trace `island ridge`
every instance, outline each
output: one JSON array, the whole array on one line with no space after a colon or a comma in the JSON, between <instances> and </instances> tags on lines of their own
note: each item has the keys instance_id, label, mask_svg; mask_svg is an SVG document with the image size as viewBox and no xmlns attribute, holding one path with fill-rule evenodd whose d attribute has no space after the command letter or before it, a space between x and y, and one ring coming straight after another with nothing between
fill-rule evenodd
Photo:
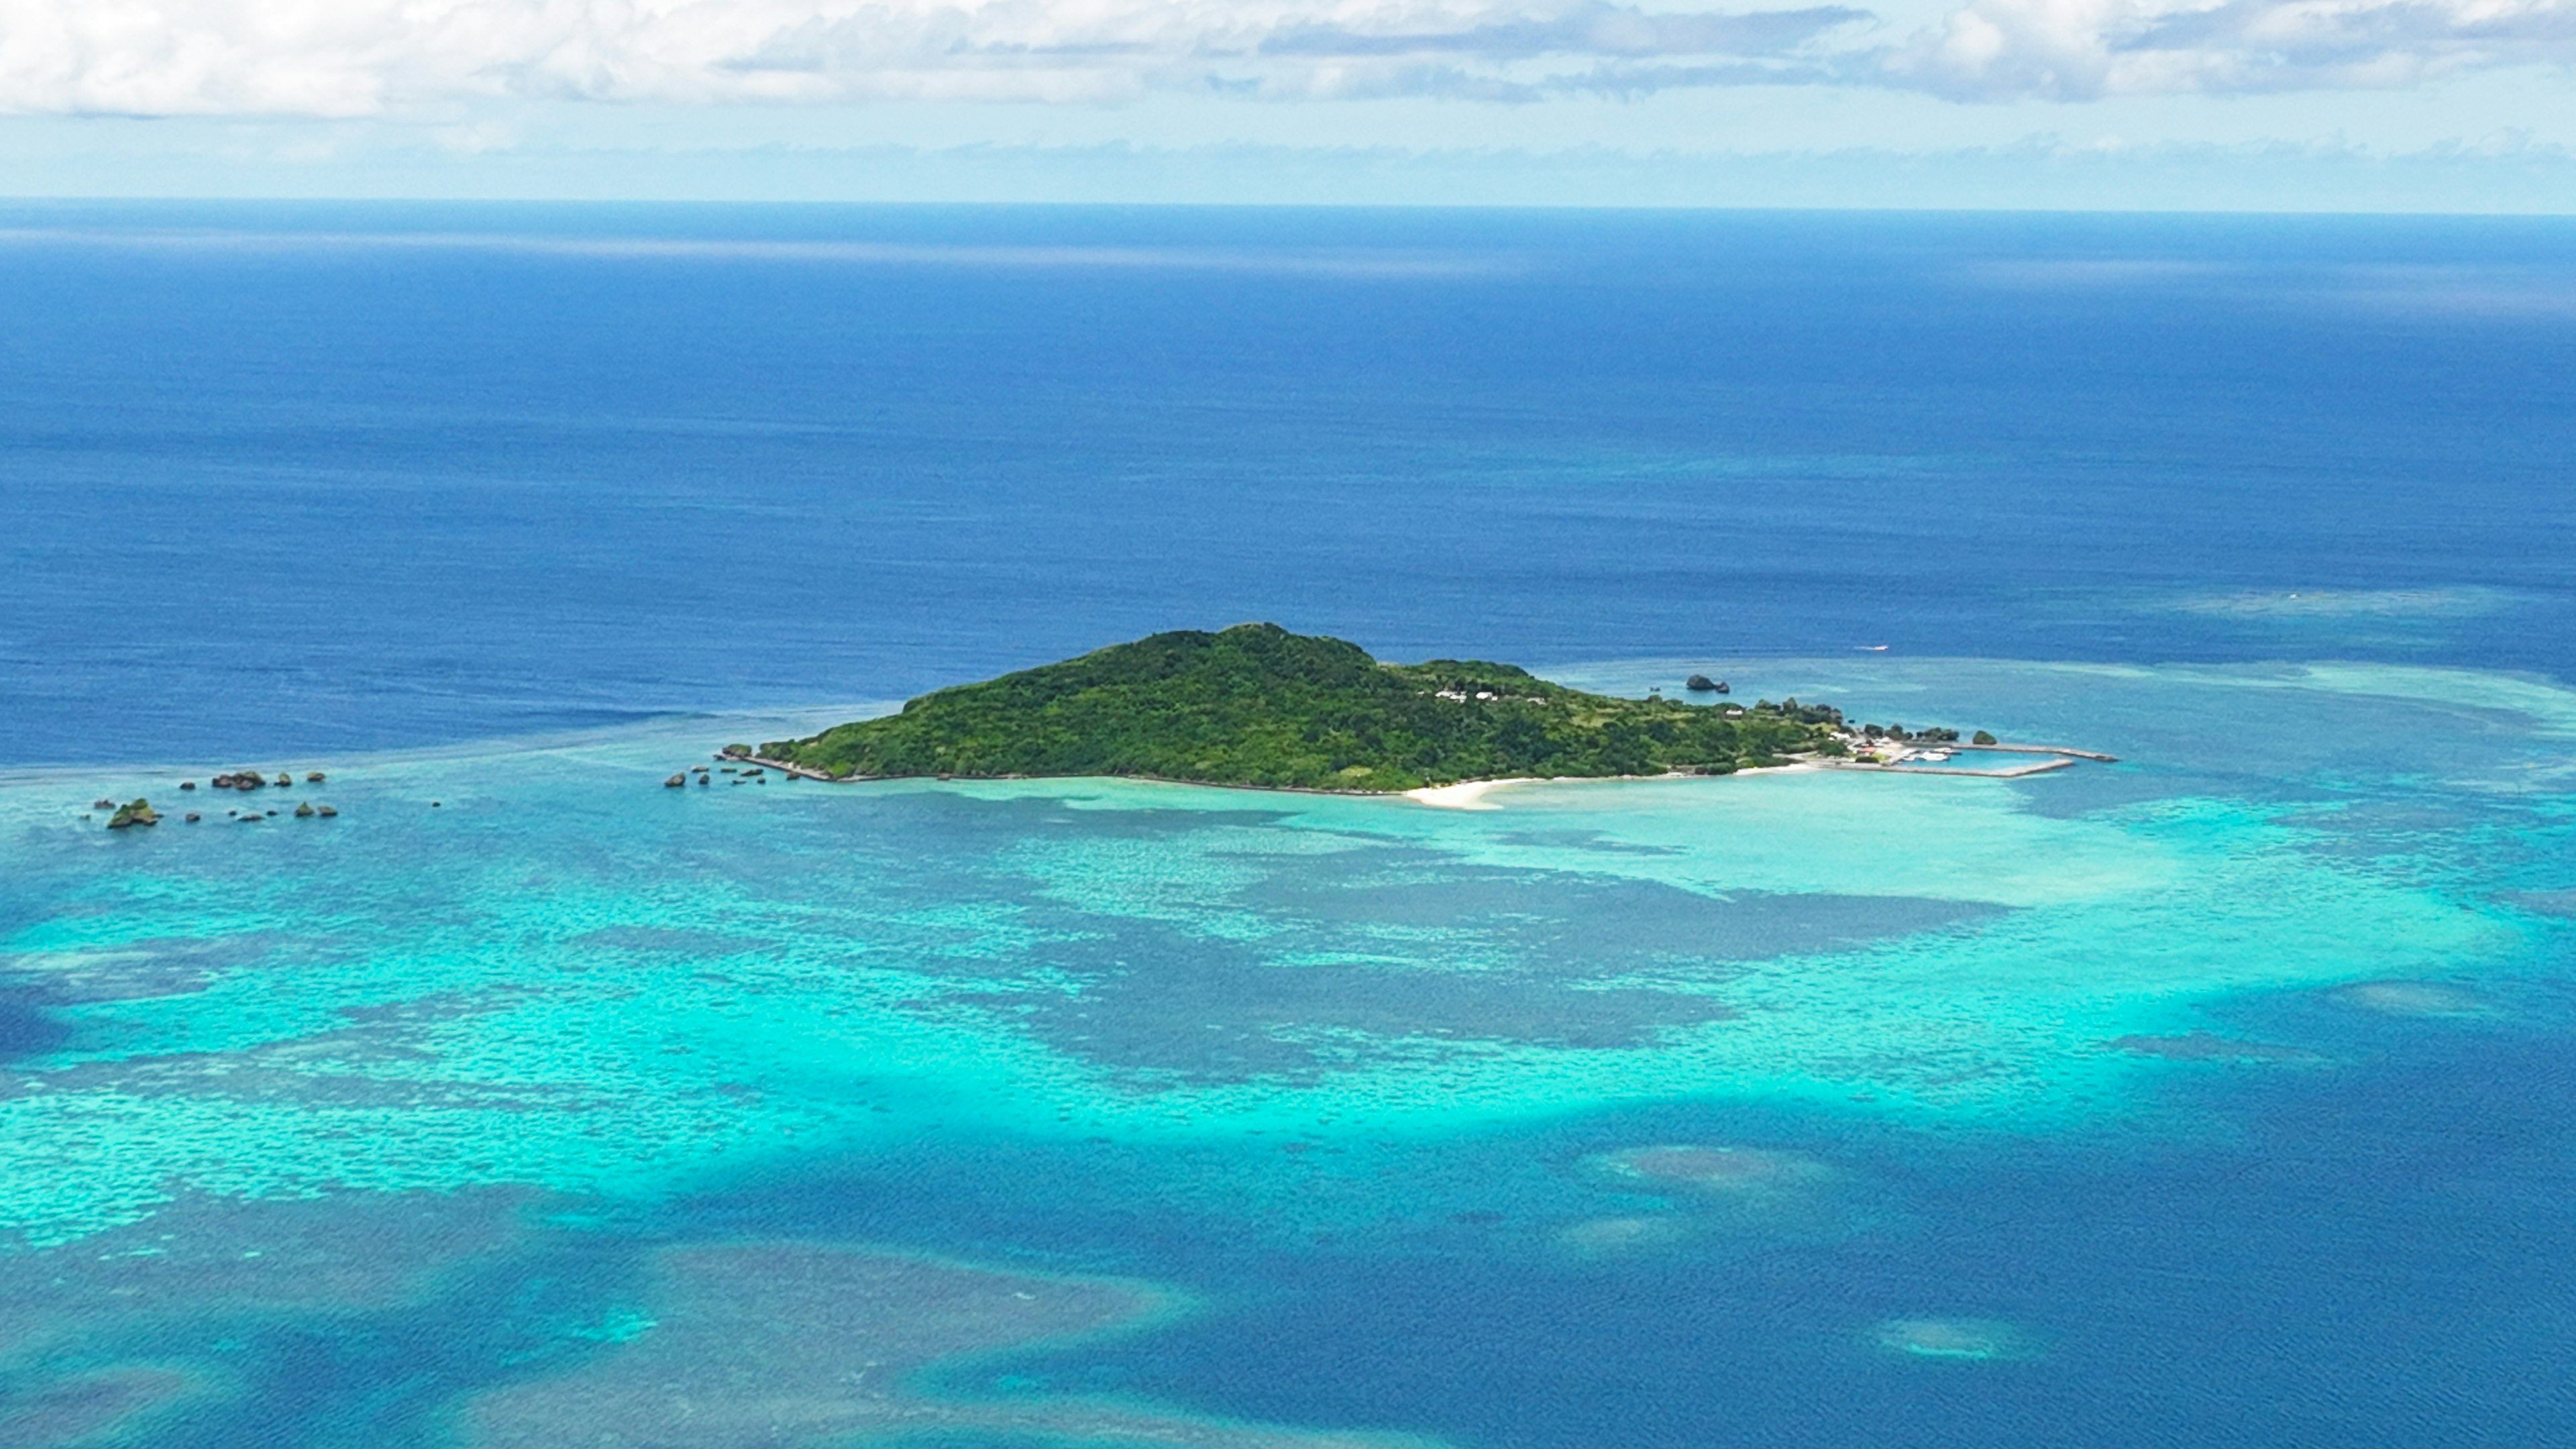
<instances>
[{"instance_id":1,"label":"island ridge","mask_svg":"<svg viewBox=\"0 0 2576 1449\"><path fill-rule=\"evenodd\" d=\"M920 696L892 716L843 724L810 738L762 744L758 758L831 778L1123 776L1202 784L1388 793L1486 779L1728 773L1805 756L1845 754L1839 710L1789 701L1707 707L1662 698L1626 699L1565 688L1509 664L1451 659L1408 665L1380 663L1354 643L1255 622L1220 631L1168 631L1056 663Z\"/></svg>"}]
</instances>

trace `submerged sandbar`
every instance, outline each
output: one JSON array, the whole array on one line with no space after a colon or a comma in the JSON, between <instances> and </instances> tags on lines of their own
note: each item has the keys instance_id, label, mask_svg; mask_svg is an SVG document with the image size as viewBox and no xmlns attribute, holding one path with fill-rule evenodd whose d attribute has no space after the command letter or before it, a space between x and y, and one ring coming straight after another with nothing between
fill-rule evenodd
<instances>
[{"instance_id":1,"label":"submerged sandbar","mask_svg":"<svg viewBox=\"0 0 2576 1449\"><path fill-rule=\"evenodd\" d=\"M1126 1401L1064 1395L969 1397L941 1393L923 1381L929 1371L991 1354L1141 1326L1180 1307L1174 1295L1130 1281L1018 1273L892 1250L773 1242L670 1248L654 1256L643 1301L620 1315L617 1340L565 1372L482 1393L466 1406L467 1441L479 1449L553 1449L569 1443L635 1449L749 1449L963 1433L1125 1445L1189 1444L1204 1449L1428 1449L1428 1441L1408 1436L1310 1430L1224 1419Z\"/></svg>"}]
</instances>

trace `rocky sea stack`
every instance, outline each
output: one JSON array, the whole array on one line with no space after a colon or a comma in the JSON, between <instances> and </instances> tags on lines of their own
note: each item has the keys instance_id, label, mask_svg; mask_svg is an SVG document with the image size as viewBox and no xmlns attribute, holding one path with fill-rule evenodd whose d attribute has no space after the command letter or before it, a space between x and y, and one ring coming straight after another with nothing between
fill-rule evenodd
<instances>
[{"instance_id":1,"label":"rocky sea stack","mask_svg":"<svg viewBox=\"0 0 2576 1449\"><path fill-rule=\"evenodd\" d=\"M106 828L113 830L119 830L139 826L147 827L157 825L160 818L145 799L137 798L129 803L115 808Z\"/></svg>"}]
</instances>

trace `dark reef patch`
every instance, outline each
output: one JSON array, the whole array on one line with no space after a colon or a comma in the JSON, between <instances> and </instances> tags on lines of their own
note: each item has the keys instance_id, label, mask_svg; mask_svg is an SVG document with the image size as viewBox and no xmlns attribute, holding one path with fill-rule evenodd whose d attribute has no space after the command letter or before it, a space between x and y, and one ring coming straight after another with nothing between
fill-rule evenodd
<instances>
[{"instance_id":1,"label":"dark reef patch","mask_svg":"<svg viewBox=\"0 0 2576 1449\"><path fill-rule=\"evenodd\" d=\"M1764 895L1710 897L1664 884L1577 872L1466 866L1419 847L1371 845L1322 855L1228 855L1260 874L1203 902L1212 918L1230 909L1258 914L1270 929L1250 940L1175 922L1090 912L1048 897L1016 899L1020 922L1042 938L1025 953L941 963L992 984L934 998L1004 1013L1058 1051L1117 1068L1220 1081L1267 1075L1298 1079L1447 1042L1493 1041L1590 1049L1642 1046L1662 1031L1724 1020L1736 1014L1717 992L1746 962L1849 947L1990 918L1995 907L1908 898Z\"/></svg>"},{"instance_id":2,"label":"dark reef patch","mask_svg":"<svg viewBox=\"0 0 2576 1449\"><path fill-rule=\"evenodd\" d=\"M1502 843L1535 848L1582 850L1611 855L1641 857L1675 857L1686 853L1678 848L1620 840L1600 832L1571 830L1532 830L1507 832L1494 837Z\"/></svg>"},{"instance_id":3,"label":"dark reef patch","mask_svg":"<svg viewBox=\"0 0 2576 1449\"><path fill-rule=\"evenodd\" d=\"M474 1449L548 1449L575 1443L650 1449L766 1449L860 1442L1182 1444L1208 1449L1395 1449L1427 1443L1405 1436L1315 1430L1205 1417L1127 1399L1047 1394L946 1395L932 1373L940 1364L1097 1334L1149 1320L1171 1306L1156 1290L1116 1280L1024 1274L898 1252L786 1242L669 1246L651 1257L638 1305L608 1334L603 1350L557 1371L486 1389L462 1405L463 1440Z\"/></svg>"},{"instance_id":4,"label":"dark reef patch","mask_svg":"<svg viewBox=\"0 0 2576 1449\"><path fill-rule=\"evenodd\" d=\"M2514 891L2504 893L2501 898L2508 903L2535 914L2554 917L2576 919L2576 887L2567 889Z\"/></svg>"},{"instance_id":5,"label":"dark reef patch","mask_svg":"<svg viewBox=\"0 0 2576 1449\"><path fill-rule=\"evenodd\" d=\"M2126 1035L2104 1043L2106 1049L2129 1055L2175 1061L2245 1061L2312 1062L2318 1060L2317 1054L2299 1047L2230 1038L2203 1029L2176 1035Z\"/></svg>"},{"instance_id":6,"label":"dark reef patch","mask_svg":"<svg viewBox=\"0 0 2576 1449\"><path fill-rule=\"evenodd\" d=\"M513 1189L477 1189L452 1193L341 1193L325 1199L276 1201L189 1194L161 1206L151 1218L52 1248L7 1250L8 1291L0 1294L0 1351L46 1344L118 1343L140 1327L291 1310L332 1313L379 1309L415 1302L441 1270L512 1244L522 1232L518 1214L531 1195ZM164 1343L176 1353L187 1340L183 1334Z\"/></svg>"},{"instance_id":7,"label":"dark reef patch","mask_svg":"<svg viewBox=\"0 0 2576 1449\"><path fill-rule=\"evenodd\" d=\"M1191 950L1194 969L1115 967L1071 994L1051 986L967 993L951 998L1008 1014L1055 1049L1101 1064L1215 1081L1270 1075L1303 1080L1330 1069L1418 1049L1421 1042L1489 1040L1595 1049L1639 1045L1661 1029L1727 1019L1735 1010L1711 995L1638 988L1576 989L1521 971L1461 971L1380 963L1276 964L1244 951Z\"/></svg>"},{"instance_id":8,"label":"dark reef patch","mask_svg":"<svg viewBox=\"0 0 2576 1449\"><path fill-rule=\"evenodd\" d=\"M0 1062L11 1062L41 1056L58 1049L70 1036L70 1026L47 1009L53 998L26 985L0 981Z\"/></svg>"},{"instance_id":9,"label":"dark reef patch","mask_svg":"<svg viewBox=\"0 0 2576 1449\"><path fill-rule=\"evenodd\" d=\"M2336 989L2330 999L2350 1008L2380 1015L2397 1017L2469 1019L2495 1015L2498 1006L2487 994L2467 985L2444 981L2386 980L2359 983Z\"/></svg>"},{"instance_id":10,"label":"dark reef patch","mask_svg":"<svg viewBox=\"0 0 2576 1449\"><path fill-rule=\"evenodd\" d=\"M770 953L778 949L775 941L764 937L738 936L707 930L631 925L619 925L594 929L566 938L563 943L567 948L674 954L705 958L732 956L757 952Z\"/></svg>"},{"instance_id":11,"label":"dark reef patch","mask_svg":"<svg viewBox=\"0 0 2576 1449\"><path fill-rule=\"evenodd\" d=\"M124 1364L0 1389L0 1444L13 1449L78 1449L111 1441L131 1442L127 1434L205 1387L196 1375L154 1364Z\"/></svg>"},{"instance_id":12,"label":"dark reef patch","mask_svg":"<svg viewBox=\"0 0 2576 1449\"><path fill-rule=\"evenodd\" d=\"M50 1003L62 1004L140 1000L192 994L208 989L222 973L270 961L285 943L273 932L251 931L209 938L143 938L95 950L34 953L14 958L12 967L0 976L0 982L13 981L39 990Z\"/></svg>"},{"instance_id":13,"label":"dark reef patch","mask_svg":"<svg viewBox=\"0 0 2576 1449\"><path fill-rule=\"evenodd\" d=\"M831 953L833 921L856 909L868 928L849 937L853 963L922 977L914 1011L995 1011L1059 1052L1114 1069L1189 1080L1308 1079L1324 1072L1477 1040L1610 1049L1645 1044L1660 1032L1727 1019L1734 1011L1716 992L1749 962L1847 948L1994 919L2000 907L1916 898L1748 893L1722 897L1600 872L1467 864L1451 853L1360 833L1300 831L1297 850L1262 850L1259 833L1289 813L1275 810L1076 810L1054 796L995 799L901 785L832 794L831 807L780 818L774 874L760 857L734 861L792 902L808 896L821 908L793 951ZM1175 866L1221 860L1227 878L1146 917L1084 905L1085 883L1049 875L1055 841L1134 843L1142 872L1167 848ZM731 953L746 942L615 928L577 938L584 945ZM815 851L867 860L864 873L814 870Z\"/></svg>"},{"instance_id":14,"label":"dark reef patch","mask_svg":"<svg viewBox=\"0 0 2576 1449\"><path fill-rule=\"evenodd\" d=\"M1713 897L1657 882L1577 872L1461 866L1434 852L1390 849L1316 858L1295 874L1282 871L1244 893L1247 904L1298 919L1333 925L1467 931L1535 953L1594 963L1620 958L1631 968L1658 957L1749 962L1854 947L1993 917L2001 908L1973 903L1906 897L1747 893ZM1583 975L1610 974L1594 964Z\"/></svg>"}]
</instances>

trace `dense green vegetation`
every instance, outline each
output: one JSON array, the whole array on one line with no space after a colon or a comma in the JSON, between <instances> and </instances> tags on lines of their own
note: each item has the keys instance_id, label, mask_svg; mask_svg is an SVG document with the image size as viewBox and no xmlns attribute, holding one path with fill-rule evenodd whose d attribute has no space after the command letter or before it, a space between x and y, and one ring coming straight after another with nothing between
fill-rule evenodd
<instances>
[{"instance_id":1,"label":"dense green vegetation","mask_svg":"<svg viewBox=\"0 0 2576 1449\"><path fill-rule=\"evenodd\" d=\"M126 829L136 825L156 826L160 818L145 798L137 798L128 804L117 806L107 824L107 829Z\"/></svg>"},{"instance_id":2,"label":"dense green vegetation","mask_svg":"<svg viewBox=\"0 0 2576 1449\"><path fill-rule=\"evenodd\" d=\"M1839 712L1790 702L1709 708L1658 698L1622 699L1562 688L1504 663L1444 660L1412 665L1383 665L1349 642L1250 623L1219 632L1168 632L1054 664L921 696L894 716L842 725L809 739L763 744L759 754L841 777L978 777L1120 775L1217 784L1383 791L1510 776L1618 776L1682 771L1720 773L1826 747Z\"/></svg>"}]
</instances>

